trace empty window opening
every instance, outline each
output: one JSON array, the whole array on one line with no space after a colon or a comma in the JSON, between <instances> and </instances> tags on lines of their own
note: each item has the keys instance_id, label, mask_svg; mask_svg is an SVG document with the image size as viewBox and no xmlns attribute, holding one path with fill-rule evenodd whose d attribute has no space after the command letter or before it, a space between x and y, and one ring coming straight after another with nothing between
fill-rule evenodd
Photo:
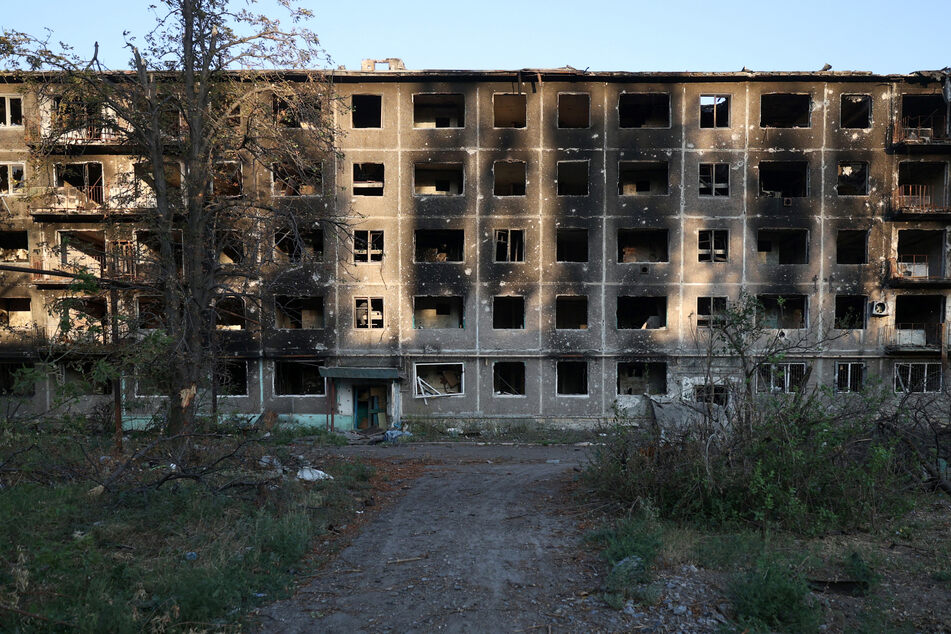
<instances>
[{"instance_id":1,"label":"empty window opening","mask_svg":"<svg viewBox=\"0 0 951 634\"><path fill-rule=\"evenodd\" d=\"M413 99L414 128L465 128L465 100L463 94L414 94Z\"/></svg>"},{"instance_id":2,"label":"empty window opening","mask_svg":"<svg viewBox=\"0 0 951 634\"><path fill-rule=\"evenodd\" d=\"M757 299L759 306L757 326L769 329L800 329L806 327L807 299L805 295L758 295Z\"/></svg>"},{"instance_id":3,"label":"empty window opening","mask_svg":"<svg viewBox=\"0 0 951 634\"><path fill-rule=\"evenodd\" d=\"M526 394L525 387L525 362L495 362L493 365L493 386L494 394L498 396L523 396Z\"/></svg>"},{"instance_id":4,"label":"empty window opening","mask_svg":"<svg viewBox=\"0 0 951 634\"><path fill-rule=\"evenodd\" d=\"M158 297L146 296L136 297L137 317L137 325L139 329L146 330L154 330L163 328L166 315L165 305L162 299Z\"/></svg>"},{"instance_id":5,"label":"empty window opening","mask_svg":"<svg viewBox=\"0 0 951 634\"><path fill-rule=\"evenodd\" d=\"M464 321L463 298L459 296L416 296L414 300L413 324L415 329L455 329L464 328Z\"/></svg>"},{"instance_id":6,"label":"empty window opening","mask_svg":"<svg viewBox=\"0 0 951 634\"><path fill-rule=\"evenodd\" d=\"M35 393L35 371L32 363L12 362L0 362L0 395L33 396Z\"/></svg>"},{"instance_id":7,"label":"empty window opening","mask_svg":"<svg viewBox=\"0 0 951 634\"><path fill-rule=\"evenodd\" d=\"M499 229L495 231L495 262L524 262L524 230L508 229Z\"/></svg>"},{"instance_id":8,"label":"empty window opening","mask_svg":"<svg viewBox=\"0 0 951 634\"><path fill-rule=\"evenodd\" d=\"M25 172L25 168L24 164L0 164L0 196L19 193L22 190Z\"/></svg>"},{"instance_id":9,"label":"empty window opening","mask_svg":"<svg viewBox=\"0 0 951 634\"><path fill-rule=\"evenodd\" d=\"M729 389L727 385L710 384L694 385L693 396L693 400L698 403L701 403L723 407L727 407L729 400Z\"/></svg>"},{"instance_id":10,"label":"empty window opening","mask_svg":"<svg viewBox=\"0 0 951 634\"><path fill-rule=\"evenodd\" d=\"M219 255L218 260L220 265L238 265L244 263L245 259L245 250L244 237L236 231L223 231L217 233L216 237Z\"/></svg>"},{"instance_id":11,"label":"empty window opening","mask_svg":"<svg viewBox=\"0 0 951 634\"><path fill-rule=\"evenodd\" d=\"M717 230L700 230L698 233L698 262L726 262L728 259L728 249L729 239L728 230Z\"/></svg>"},{"instance_id":12,"label":"empty window opening","mask_svg":"<svg viewBox=\"0 0 951 634\"><path fill-rule=\"evenodd\" d=\"M384 303L382 297L354 297L354 327L358 329L380 329L384 328Z\"/></svg>"},{"instance_id":13,"label":"empty window opening","mask_svg":"<svg viewBox=\"0 0 951 634\"><path fill-rule=\"evenodd\" d=\"M863 264L867 263L867 244L868 232L864 230L838 230L836 238L836 260L837 264Z\"/></svg>"},{"instance_id":14,"label":"empty window opening","mask_svg":"<svg viewBox=\"0 0 951 634\"><path fill-rule=\"evenodd\" d=\"M464 230L416 230L415 235L415 262L462 262L464 251Z\"/></svg>"},{"instance_id":15,"label":"empty window opening","mask_svg":"<svg viewBox=\"0 0 951 634\"><path fill-rule=\"evenodd\" d=\"M871 127L871 115L872 101L870 95L841 95L840 109L841 127L846 128L866 129Z\"/></svg>"},{"instance_id":16,"label":"empty window opening","mask_svg":"<svg viewBox=\"0 0 951 634\"><path fill-rule=\"evenodd\" d=\"M99 361L92 359L71 359L63 362L59 365L60 379L64 385L69 385L68 390L72 393L77 393L87 395L107 395L112 393L112 381L109 375L109 367L105 360Z\"/></svg>"},{"instance_id":17,"label":"empty window opening","mask_svg":"<svg viewBox=\"0 0 951 634\"><path fill-rule=\"evenodd\" d=\"M382 95L352 95L352 124L353 128L382 128Z\"/></svg>"},{"instance_id":18,"label":"empty window opening","mask_svg":"<svg viewBox=\"0 0 951 634\"><path fill-rule=\"evenodd\" d=\"M414 193L419 196L458 196L463 194L463 167L461 163L417 163L415 167L414 182Z\"/></svg>"},{"instance_id":19,"label":"empty window opening","mask_svg":"<svg viewBox=\"0 0 951 634\"><path fill-rule=\"evenodd\" d=\"M618 97L619 128L670 128L670 99L667 93L635 93L633 94L623 94Z\"/></svg>"},{"instance_id":20,"label":"empty window opening","mask_svg":"<svg viewBox=\"0 0 951 634\"><path fill-rule=\"evenodd\" d=\"M384 251L384 232L381 230L356 230L354 233L353 259L354 263L363 263L382 262Z\"/></svg>"},{"instance_id":21,"label":"empty window opening","mask_svg":"<svg viewBox=\"0 0 951 634\"><path fill-rule=\"evenodd\" d=\"M587 313L588 305L588 300L587 296L560 296L556 298L556 329L588 329L588 317Z\"/></svg>"},{"instance_id":22,"label":"empty window opening","mask_svg":"<svg viewBox=\"0 0 951 634\"><path fill-rule=\"evenodd\" d=\"M225 297L216 301L215 305L216 329L233 331L244 330L246 327L246 318L244 302L238 297Z\"/></svg>"},{"instance_id":23,"label":"empty window opening","mask_svg":"<svg viewBox=\"0 0 951 634\"><path fill-rule=\"evenodd\" d=\"M213 166L213 192L216 196L227 197L236 197L241 195L243 190L243 184L241 163L237 161L218 161Z\"/></svg>"},{"instance_id":24,"label":"empty window opening","mask_svg":"<svg viewBox=\"0 0 951 634\"><path fill-rule=\"evenodd\" d=\"M941 363L896 363L895 368L895 393L927 393L940 392L942 387Z\"/></svg>"},{"instance_id":25,"label":"empty window opening","mask_svg":"<svg viewBox=\"0 0 951 634\"><path fill-rule=\"evenodd\" d=\"M617 329L637 329L641 330L667 328L667 297L623 296L617 296Z\"/></svg>"},{"instance_id":26,"label":"empty window opening","mask_svg":"<svg viewBox=\"0 0 951 634\"><path fill-rule=\"evenodd\" d=\"M699 99L700 119L700 128L726 128L730 127L730 95L701 95Z\"/></svg>"},{"instance_id":27,"label":"empty window opening","mask_svg":"<svg viewBox=\"0 0 951 634\"><path fill-rule=\"evenodd\" d=\"M868 184L869 164L866 162L839 162L837 166L837 184L836 191L839 196L863 196L868 194Z\"/></svg>"},{"instance_id":28,"label":"empty window opening","mask_svg":"<svg viewBox=\"0 0 951 634\"><path fill-rule=\"evenodd\" d=\"M899 180L898 203L900 207L916 209L924 211L944 207L948 203L945 194L946 163L940 162L928 162L907 161L899 163Z\"/></svg>"},{"instance_id":29,"label":"empty window opening","mask_svg":"<svg viewBox=\"0 0 951 634\"><path fill-rule=\"evenodd\" d=\"M926 142L935 138L948 139L947 120L947 106L941 94L933 95L902 95L901 107L902 113L902 131L901 138L909 140L922 141Z\"/></svg>"},{"instance_id":30,"label":"empty window opening","mask_svg":"<svg viewBox=\"0 0 951 634\"><path fill-rule=\"evenodd\" d=\"M276 250L289 260L295 262L302 261L306 255L320 262L323 258L323 232L321 227L311 228L284 226L275 230L274 242Z\"/></svg>"},{"instance_id":31,"label":"empty window opening","mask_svg":"<svg viewBox=\"0 0 951 634\"><path fill-rule=\"evenodd\" d=\"M0 231L0 261L7 262L20 262L29 261L29 252L28 231Z\"/></svg>"},{"instance_id":32,"label":"empty window opening","mask_svg":"<svg viewBox=\"0 0 951 634\"><path fill-rule=\"evenodd\" d=\"M272 183L272 195L291 197L321 195L323 186L322 164L317 164L305 166L275 163L271 165Z\"/></svg>"},{"instance_id":33,"label":"empty window opening","mask_svg":"<svg viewBox=\"0 0 951 634\"><path fill-rule=\"evenodd\" d=\"M619 195L665 195L669 194L668 167L668 162L655 162L621 161L619 165L619 174L618 191Z\"/></svg>"},{"instance_id":34,"label":"empty window opening","mask_svg":"<svg viewBox=\"0 0 951 634\"><path fill-rule=\"evenodd\" d=\"M526 191L526 166L525 162L519 161L496 161L493 166L494 180L494 188L493 192L495 196L524 196Z\"/></svg>"},{"instance_id":35,"label":"empty window opening","mask_svg":"<svg viewBox=\"0 0 951 634\"><path fill-rule=\"evenodd\" d=\"M618 263L669 262L668 241L668 229L619 229L617 237L618 243Z\"/></svg>"},{"instance_id":36,"label":"empty window opening","mask_svg":"<svg viewBox=\"0 0 951 634\"><path fill-rule=\"evenodd\" d=\"M55 184L65 198L66 206L70 208L82 208L86 205L101 205L104 201L104 186L102 164L98 162L55 164Z\"/></svg>"},{"instance_id":37,"label":"empty window opening","mask_svg":"<svg viewBox=\"0 0 951 634\"><path fill-rule=\"evenodd\" d=\"M556 262L588 262L588 233L586 229L556 229Z\"/></svg>"},{"instance_id":38,"label":"empty window opening","mask_svg":"<svg viewBox=\"0 0 951 634\"><path fill-rule=\"evenodd\" d=\"M835 295L834 329L865 329L868 303L868 297L863 295Z\"/></svg>"},{"instance_id":39,"label":"empty window opening","mask_svg":"<svg viewBox=\"0 0 951 634\"><path fill-rule=\"evenodd\" d=\"M105 343L108 325L107 320L108 313L105 299L88 297L82 298L73 297L64 299L57 307L60 319L58 336L61 341L74 343L94 341L98 343Z\"/></svg>"},{"instance_id":40,"label":"empty window opening","mask_svg":"<svg viewBox=\"0 0 951 634\"><path fill-rule=\"evenodd\" d=\"M138 162L133 165L133 172L132 195L135 201L130 201L133 206L147 207L156 205L156 185L151 163L145 162ZM164 183L166 188L169 203L173 204L181 201L181 194L183 166L176 161L169 160L164 163L163 169Z\"/></svg>"},{"instance_id":41,"label":"empty window opening","mask_svg":"<svg viewBox=\"0 0 951 634\"><path fill-rule=\"evenodd\" d=\"M493 329L524 329L525 323L525 305L524 298L520 296L497 296L493 298Z\"/></svg>"},{"instance_id":42,"label":"empty window opening","mask_svg":"<svg viewBox=\"0 0 951 634\"><path fill-rule=\"evenodd\" d=\"M805 386L806 376L806 365L802 363L764 363L757 368L757 392L791 393L800 391Z\"/></svg>"},{"instance_id":43,"label":"empty window opening","mask_svg":"<svg viewBox=\"0 0 951 634\"><path fill-rule=\"evenodd\" d=\"M944 273L945 247L946 238L944 230L898 230L897 263L900 276L910 278L941 278Z\"/></svg>"},{"instance_id":44,"label":"empty window opening","mask_svg":"<svg viewBox=\"0 0 951 634\"><path fill-rule=\"evenodd\" d=\"M526 94L493 94L494 128L526 128Z\"/></svg>"},{"instance_id":45,"label":"empty window opening","mask_svg":"<svg viewBox=\"0 0 951 634\"><path fill-rule=\"evenodd\" d=\"M558 119L557 124L558 128L588 128L590 124L590 96L587 94L561 93L558 96Z\"/></svg>"},{"instance_id":46,"label":"empty window opening","mask_svg":"<svg viewBox=\"0 0 951 634\"><path fill-rule=\"evenodd\" d=\"M763 94L761 98L761 127L787 128L810 127L811 99L810 95L804 94Z\"/></svg>"},{"instance_id":47,"label":"empty window opening","mask_svg":"<svg viewBox=\"0 0 951 634\"><path fill-rule=\"evenodd\" d=\"M353 163L353 196L383 196L384 192L384 165L379 163Z\"/></svg>"},{"instance_id":48,"label":"empty window opening","mask_svg":"<svg viewBox=\"0 0 951 634\"><path fill-rule=\"evenodd\" d=\"M759 174L760 196L767 197L781 198L804 197L808 195L808 163L805 161L759 162Z\"/></svg>"},{"instance_id":49,"label":"empty window opening","mask_svg":"<svg viewBox=\"0 0 951 634\"><path fill-rule=\"evenodd\" d=\"M158 279L162 276L179 276L183 275L184 255L182 241L182 234L180 230L173 230L170 235L152 231L135 231L135 273L138 277ZM162 244L164 240L170 241L174 259L174 270L170 270L162 258Z\"/></svg>"},{"instance_id":50,"label":"empty window opening","mask_svg":"<svg viewBox=\"0 0 951 634\"><path fill-rule=\"evenodd\" d=\"M103 137L103 126L104 122L102 104L87 102L81 99L58 96L53 98L52 123L60 131L64 133L64 138L87 141L101 141Z\"/></svg>"},{"instance_id":51,"label":"empty window opening","mask_svg":"<svg viewBox=\"0 0 951 634\"><path fill-rule=\"evenodd\" d=\"M557 192L559 196L584 196L588 195L588 161L561 161L557 163Z\"/></svg>"},{"instance_id":52,"label":"empty window opening","mask_svg":"<svg viewBox=\"0 0 951 634\"><path fill-rule=\"evenodd\" d=\"M33 327L33 322L30 298L2 298L0 301L0 327L4 327L18 329L23 329Z\"/></svg>"},{"instance_id":53,"label":"empty window opening","mask_svg":"<svg viewBox=\"0 0 951 634\"><path fill-rule=\"evenodd\" d=\"M729 197L729 181L730 167L728 163L701 163L699 166L699 196L714 196Z\"/></svg>"},{"instance_id":54,"label":"empty window opening","mask_svg":"<svg viewBox=\"0 0 951 634\"><path fill-rule=\"evenodd\" d=\"M320 376L319 370L321 363L317 361L300 361L278 360L274 362L274 390L276 395L311 396L325 395L325 379Z\"/></svg>"},{"instance_id":55,"label":"empty window opening","mask_svg":"<svg viewBox=\"0 0 951 634\"><path fill-rule=\"evenodd\" d=\"M248 396L248 362L242 359L218 359L216 364L215 371L217 386L217 394L220 396Z\"/></svg>"},{"instance_id":56,"label":"empty window opening","mask_svg":"<svg viewBox=\"0 0 951 634\"><path fill-rule=\"evenodd\" d=\"M836 392L845 393L853 393L862 391L864 387L866 367L864 363L856 362L836 363L836 381L835 386Z\"/></svg>"},{"instance_id":57,"label":"empty window opening","mask_svg":"<svg viewBox=\"0 0 951 634\"><path fill-rule=\"evenodd\" d=\"M9 126L23 126L22 98L15 96L0 96L0 127Z\"/></svg>"},{"instance_id":58,"label":"empty window opening","mask_svg":"<svg viewBox=\"0 0 951 634\"><path fill-rule=\"evenodd\" d=\"M617 395L661 395L667 393L667 362L618 362L617 367Z\"/></svg>"},{"instance_id":59,"label":"empty window opening","mask_svg":"<svg viewBox=\"0 0 951 634\"><path fill-rule=\"evenodd\" d=\"M464 365L460 363L448 363L444 364L432 363L416 363L415 368L415 384L414 397L423 398L464 395Z\"/></svg>"},{"instance_id":60,"label":"empty window opening","mask_svg":"<svg viewBox=\"0 0 951 634\"><path fill-rule=\"evenodd\" d=\"M301 104L297 102L293 95L282 96L276 95L272 95L272 112L274 117L274 121L280 126L290 128L302 128L299 113Z\"/></svg>"},{"instance_id":61,"label":"empty window opening","mask_svg":"<svg viewBox=\"0 0 951 634\"><path fill-rule=\"evenodd\" d=\"M900 342L934 345L939 343L941 334L938 325L944 322L945 301L943 296L925 295L898 295L895 300L895 329L901 331L914 331L910 332L897 333L896 337Z\"/></svg>"},{"instance_id":62,"label":"empty window opening","mask_svg":"<svg viewBox=\"0 0 951 634\"><path fill-rule=\"evenodd\" d=\"M808 231L800 229L759 229L757 237L757 249L758 261L766 265L785 264L808 264Z\"/></svg>"},{"instance_id":63,"label":"empty window opening","mask_svg":"<svg viewBox=\"0 0 951 634\"><path fill-rule=\"evenodd\" d=\"M724 317L727 311L727 297L697 297L697 311L696 324L698 328L707 328L721 326L724 322Z\"/></svg>"},{"instance_id":64,"label":"empty window opening","mask_svg":"<svg viewBox=\"0 0 951 634\"><path fill-rule=\"evenodd\" d=\"M557 395L587 395L588 391L588 364L584 361L559 361L556 368L557 380Z\"/></svg>"},{"instance_id":65,"label":"empty window opening","mask_svg":"<svg viewBox=\"0 0 951 634\"><path fill-rule=\"evenodd\" d=\"M325 325L324 304L323 297L313 296L292 296L280 295L275 297L275 325L277 329L306 330L314 330L323 329Z\"/></svg>"}]
</instances>

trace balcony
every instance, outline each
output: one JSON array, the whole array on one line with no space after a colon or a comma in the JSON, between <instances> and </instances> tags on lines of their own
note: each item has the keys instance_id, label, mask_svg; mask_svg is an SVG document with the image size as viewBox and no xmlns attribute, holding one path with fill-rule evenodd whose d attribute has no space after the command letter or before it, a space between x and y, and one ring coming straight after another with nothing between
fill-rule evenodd
<instances>
[{"instance_id":1,"label":"balcony","mask_svg":"<svg viewBox=\"0 0 951 634\"><path fill-rule=\"evenodd\" d=\"M944 115L930 115L904 117L894 130L893 143L896 147L911 151L918 149L926 149L930 151L947 148L951 150L951 139L946 128Z\"/></svg>"},{"instance_id":2,"label":"balcony","mask_svg":"<svg viewBox=\"0 0 951 634\"><path fill-rule=\"evenodd\" d=\"M951 277L943 273L940 261L929 261L929 256L922 254L901 254L896 258L889 258L888 283L890 287L915 288L942 288L951 287Z\"/></svg>"},{"instance_id":3,"label":"balcony","mask_svg":"<svg viewBox=\"0 0 951 634\"><path fill-rule=\"evenodd\" d=\"M942 219L946 217L951 217L951 208L946 201L943 191L930 184L901 184L896 190L893 197L893 213L898 216L906 216L921 219L926 218Z\"/></svg>"},{"instance_id":4,"label":"balcony","mask_svg":"<svg viewBox=\"0 0 951 634\"><path fill-rule=\"evenodd\" d=\"M882 343L887 353L899 353L903 354L918 352L934 353L940 351L943 344L947 340L945 324L941 323L922 323L907 322L885 327L881 330Z\"/></svg>"}]
</instances>

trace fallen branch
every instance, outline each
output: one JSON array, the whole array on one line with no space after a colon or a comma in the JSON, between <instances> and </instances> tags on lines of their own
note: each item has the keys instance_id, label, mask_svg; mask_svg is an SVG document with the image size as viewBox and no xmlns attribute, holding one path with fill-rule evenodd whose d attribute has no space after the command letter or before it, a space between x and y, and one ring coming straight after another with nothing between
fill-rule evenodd
<instances>
[{"instance_id":1,"label":"fallen branch","mask_svg":"<svg viewBox=\"0 0 951 634\"><path fill-rule=\"evenodd\" d=\"M75 627L74 625L35 613L26 611L15 607L0 604L0 610L2 610L21 615L25 617L38 619L40 620L58 625L64 626L71 629Z\"/></svg>"},{"instance_id":2,"label":"fallen branch","mask_svg":"<svg viewBox=\"0 0 951 634\"><path fill-rule=\"evenodd\" d=\"M428 558L428 553L426 555L415 557L400 559L390 560L386 562L386 565L407 563L417 561L424 560Z\"/></svg>"}]
</instances>

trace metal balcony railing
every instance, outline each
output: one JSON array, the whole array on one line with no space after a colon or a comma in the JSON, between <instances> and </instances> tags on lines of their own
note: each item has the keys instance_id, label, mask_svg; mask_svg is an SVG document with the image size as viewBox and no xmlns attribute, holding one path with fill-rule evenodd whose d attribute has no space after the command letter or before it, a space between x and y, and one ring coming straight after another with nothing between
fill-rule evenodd
<instances>
[{"instance_id":1,"label":"metal balcony railing","mask_svg":"<svg viewBox=\"0 0 951 634\"><path fill-rule=\"evenodd\" d=\"M937 118L932 115L928 116L913 116L903 118L900 125L895 129L895 143L917 143L921 144L936 143L946 143L950 141L945 126L944 117Z\"/></svg>"},{"instance_id":2,"label":"metal balcony railing","mask_svg":"<svg viewBox=\"0 0 951 634\"><path fill-rule=\"evenodd\" d=\"M941 323L928 323L902 322L882 329L884 345L903 349L926 348L939 348L941 344L943 331L945 325Z\"/></svg>"},{"instance_id":3,"label":"metal balcony railing","mask_svg":"<svg viewBox=\"0 0 951 634\"><path fill-rule=\"evenodd\" d=\"M928 256L921 254L907 254L898 256L895 271L895 276L899 278L910 279L927 279L930 277Z\"/></svg>"},{"instance_id":4,"label":"metal balcony railing","mask_svg":"<svg viewBox=\"0 0 951 634\"><path fill-rule=\"evenodd\" d=\"M895 203L897 208L904 211L919 212L928 212L947 211L948 207L942 198L932 185L920 184L905 184L899 186L895 194Z\"/></svg>"}]
</instances>

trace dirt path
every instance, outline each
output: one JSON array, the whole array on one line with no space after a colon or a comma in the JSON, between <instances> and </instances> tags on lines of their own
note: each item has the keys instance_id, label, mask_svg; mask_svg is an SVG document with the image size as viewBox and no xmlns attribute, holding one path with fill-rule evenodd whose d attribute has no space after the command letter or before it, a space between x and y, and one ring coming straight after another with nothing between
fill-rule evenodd
<instances>
[{"instance_id":1,"label":"dirt path","mask_svg":"<svg viewBox=\"0 0 951 634\"><path fill-rule=\"evenodd\" d=\"M421 458L441 463L428 466L424 475L411 483L403 496L381 510L322 573L292 598L261 610L259 622L262 632L319 632L538 631L613 631L625 628L624 615L603 608L589 594L597 592L599 565L579 554L580 534L577 515L571 515L565 488L584 458L583 450L573 447L514 447L459 445L410 445L404 448L349 447L347 453L397 460Z\"/></svg>"}]
</instances>

